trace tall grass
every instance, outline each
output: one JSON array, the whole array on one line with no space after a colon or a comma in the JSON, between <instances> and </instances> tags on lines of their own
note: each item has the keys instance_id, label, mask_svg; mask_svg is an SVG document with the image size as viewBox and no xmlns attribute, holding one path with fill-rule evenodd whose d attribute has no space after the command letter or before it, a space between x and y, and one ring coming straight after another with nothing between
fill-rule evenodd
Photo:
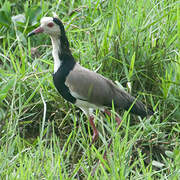
<instances>
[{"instance_id":1,"label":"tall grass","mask_svg":"<svg viewBox=\"0 0 180 180\"><path fill-rule=\"evenodd\" d=\"M156 1L152 0L132 0L92 1L88 0L80 1L30 1L0 1L0 85L1 89L0 94L0 175L1 179L133 179L180 179L180 123L180 58L179 54L180 34L180 16L179 1L169 0ZM54 87L51 74L53 73L53 64L50 39L45 35L36 36L30 39L26 38L27 33L37 27L42 16L52 16L52 12L56 12L64 23L73 55L80 64L111 79L148 105L151 105L156 113L153 117L142 119L122 111L118 112L123 120L121 127L117 131L114 115L110 118L103 115L97 110L95 114L95 123L100 133L100 137L96 144L90 147L92 131L87 119L80 110L62 99ZM107 151L107 160L103 159L103 153ZM108 149L108 143L112 138L112 145Z\"/></svg>"}]
</instances>

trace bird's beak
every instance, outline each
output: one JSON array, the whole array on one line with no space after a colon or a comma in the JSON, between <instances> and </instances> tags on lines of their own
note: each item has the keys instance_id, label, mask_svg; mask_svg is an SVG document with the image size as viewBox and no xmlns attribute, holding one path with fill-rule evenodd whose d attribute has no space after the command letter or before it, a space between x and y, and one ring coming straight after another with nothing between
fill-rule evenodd
<instances>
[{"instance_id":1,"label":"bird's beak","mask_svg":"<svg viewBox=\"0 0 180 180\"><path fill-rule=\"evenodd\" d=\"M41 27L39 27L35 29L29 33L28 33L27 37L33 36L33 35L44 32L44 29Z\"/></svg>"}]
</instances>

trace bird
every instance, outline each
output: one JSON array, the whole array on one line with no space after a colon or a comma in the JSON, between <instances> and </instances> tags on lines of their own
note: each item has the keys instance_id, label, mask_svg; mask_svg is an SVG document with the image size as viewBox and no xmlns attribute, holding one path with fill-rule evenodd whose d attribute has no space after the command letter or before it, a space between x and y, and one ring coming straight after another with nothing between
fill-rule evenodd
<instances>
[{"instance_id":1,"label":"bird","mask_svg":"<svg viewBox=\"0 0 180 180\"><path fill-rule=\"evenodd\" d=\"M93 111L97 109L103 112L109 116L111 116L111 112L107 109L112 108L112 103L116 109L121 109L128 110L132 113L141 116L142 118L154 115L152 108L148 108L140 101L116 85L109 79L100 74L81 66L75 59L72 54L70 48L69 42L66 33L65 28L61 20L56 16L50 17L43 17L40 21L40 26L28 33L28 37L42 33L44 33L50 36L52 45L52 54L54 61L54 66L53 81L55 86L57 90L64 99L80 108L84 112L88 118L91 126L93 130L92 145L97 139L99 134L94 122ZM121 119L116 115L116 120L119 126L120 122L121 124Z\"/></svg>"}]
</instances>

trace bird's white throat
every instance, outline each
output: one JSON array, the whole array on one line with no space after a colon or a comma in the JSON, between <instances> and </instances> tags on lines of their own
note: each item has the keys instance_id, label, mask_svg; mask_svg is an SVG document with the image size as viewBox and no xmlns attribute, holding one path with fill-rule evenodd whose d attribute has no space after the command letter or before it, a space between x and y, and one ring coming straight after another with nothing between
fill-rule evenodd
<instances>
[{"instance_id":1,"label":"bird's white throat","mask_svg":"<svg viewBox=\"0 0 180 180\"><path fill-rule=\"evenodd\" d=\"M61 60L59 59L59 55L61 52L60 45L60 41L58 37L52 36L54 37L51 37L52 44L53 48L52 53L54 61L54 74L55 74L61 65Z\"/></svg>"}]
</instances>

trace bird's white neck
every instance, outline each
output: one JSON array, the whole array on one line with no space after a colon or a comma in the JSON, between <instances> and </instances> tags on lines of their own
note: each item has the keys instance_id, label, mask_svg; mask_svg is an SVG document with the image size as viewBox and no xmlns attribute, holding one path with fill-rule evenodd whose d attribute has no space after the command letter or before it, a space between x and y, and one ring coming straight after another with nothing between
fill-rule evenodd
<instances>
[{"instance_id":1,"label":"bird's white neck","mask_svg":"<svg viewBox=\"0 0 180 180\"><path fill-rule=\"evenodd\" d=\"M51 40L53 48L52 53L54 61L54 74L55 74L61 65L61 60L59 58L59 54L61 53L60 44L61 43L59 38L55 36L51 36Z\"/></svg>"}]
</instances>

